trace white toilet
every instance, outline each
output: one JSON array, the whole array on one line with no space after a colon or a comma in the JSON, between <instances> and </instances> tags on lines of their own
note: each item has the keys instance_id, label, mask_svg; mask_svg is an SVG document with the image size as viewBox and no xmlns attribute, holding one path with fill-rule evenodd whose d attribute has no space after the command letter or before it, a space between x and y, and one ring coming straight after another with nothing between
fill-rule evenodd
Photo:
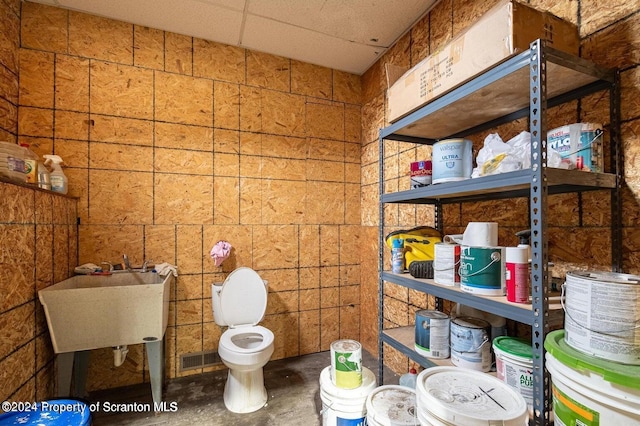
<instances>
[{"instance_id":1,"label":"white toilet","mask_svg":"<svg viewBox=\"0 0 640 426\"><path fill-rule=\"evenodd\" d=\"M264 406L268 398L264 384L263 367L269 360L274 350L274 334L268 329L257 324L264 318L267 302L267 284L252 268L240 267L232 272L222 284L212 284L212 302L215 324L229 327L221 336L218 349L219 357L229 369L228 376L224 391L224 403L228 410L237 413L251 413Z\"/></svg>"}]
</instances>

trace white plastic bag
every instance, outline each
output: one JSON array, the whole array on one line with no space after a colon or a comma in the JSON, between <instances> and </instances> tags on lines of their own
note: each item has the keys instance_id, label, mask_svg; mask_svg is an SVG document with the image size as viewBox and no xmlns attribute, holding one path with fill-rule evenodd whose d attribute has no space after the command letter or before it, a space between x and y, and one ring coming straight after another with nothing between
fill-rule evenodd
<instances>
[{"instance_id":1,"label":"white plastic bag","mask_svg":"<svg viewBox=\"0 0 640 426\"><path fill-rule=\"evenodd\" d=\"M488 135L485 139L483 148L480 149L476 158L477 167L473 169L472 178L518 170L523 169L527 169L531 167L531 135L528 131L523 131L505 143L502 140L499 135L495 133ZM549 167L566 168L559 153L548 146L547 152L548 152L547 164Z\"/></svg>"}]
</instances>

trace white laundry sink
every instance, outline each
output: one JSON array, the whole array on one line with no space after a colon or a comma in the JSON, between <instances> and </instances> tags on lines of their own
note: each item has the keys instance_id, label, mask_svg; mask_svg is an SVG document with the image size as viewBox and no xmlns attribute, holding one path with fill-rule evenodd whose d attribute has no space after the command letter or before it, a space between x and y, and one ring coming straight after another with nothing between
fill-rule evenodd
<instances>
[{"instance_id":1,"label":"white laundry sink","mask_svg":"<svg viewBox=\"0 0 640 426\"><path fill-rule=\"evenodd\" d=\"M169 309L170 287L174 277L170 274L165 278L154 272L127 272L109 275L77 275L39 291L39 298L44 308L54 350L56 354L101 348L152 342L162 340L167 326Z\"/></svg>"}]
</instances>

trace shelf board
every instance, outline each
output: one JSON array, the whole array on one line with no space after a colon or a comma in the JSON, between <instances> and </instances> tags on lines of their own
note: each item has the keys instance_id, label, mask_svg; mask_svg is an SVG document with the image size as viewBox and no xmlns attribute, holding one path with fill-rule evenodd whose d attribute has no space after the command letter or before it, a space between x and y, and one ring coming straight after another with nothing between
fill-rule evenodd
<instances>
[{"instance_id":1,"label":"shelf board","mask_svg":"<svg viewBox=\"0 0 640 426\"><path fill-rule=\"evenodd\" d=\"M526 169L477 178L429 185L424 187L392 193L383 194L380 200L384 203L434 204L437 200L446 203L452 203L477 199L487 200L520 197L529 197L532 183L532 169ZM553 194L608 189L615 189L617 182L616 176L612 174L550 168L546 168L543 173L546 177L548 193Z\"/></svg>"},{"instance_id":2,"label":"shelf board","mask_svg":"<svg viewBox=\"0 0 640 426\"><path fill-rule=\"evenodd\" d=\"M382 280L419 291L444 299L487 312L493 313L500 316L532 326L535 320L531 305L509 302L505 296L483 296L463 291L459 286L450 286L438 284L430 279L421 279L413 278L408 272L400 275L385 270L382 274ZM549 316L548 323L553 324L562 323L563 313L559 298L559 293L551 293L549 297Z\"/></svg>"},{"instance_id":3,"label":"shelf board","mask_svg":"<svg viewBox=\"0 0 640 426\"><path fill-rule=\"evenodd\" d=\"M432 143L437 140L449 137L459 137L479 131L478 126L489 123L488 128L496 124L527 116L530 103L530 61L531 51L527 51L514 55L471 80L462 84L380 131L380 136L384 139L403 140L413 142ZM546 78L548 104L552 106L601 90L609 88L614 80L614 72L597 66L581 58L575 57L545 46L544 52L547 58Z\"/></svg>"}]
</instances>

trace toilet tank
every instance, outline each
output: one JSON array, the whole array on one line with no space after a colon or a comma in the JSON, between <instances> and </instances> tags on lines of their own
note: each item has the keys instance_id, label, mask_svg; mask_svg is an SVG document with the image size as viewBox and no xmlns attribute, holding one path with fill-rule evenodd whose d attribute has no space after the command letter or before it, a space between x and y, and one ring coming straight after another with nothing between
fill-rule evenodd
<instances>
[{"instance_id":1,"label":"toilet tank","mask_svg":"<svg viewBox=\"0 0 640 426\"><path fill-rule=\"evenodd\" d=\"M220 305L221 301L220 298L220 294L224 283L212 283L212 305L214 320L215 323L220 326L228 326L228 324L224 321L223 316L221 313ZM268 280L263 280L264 285L267 290L267 296L268 294Z\"/></svg>"}]
</instances>

